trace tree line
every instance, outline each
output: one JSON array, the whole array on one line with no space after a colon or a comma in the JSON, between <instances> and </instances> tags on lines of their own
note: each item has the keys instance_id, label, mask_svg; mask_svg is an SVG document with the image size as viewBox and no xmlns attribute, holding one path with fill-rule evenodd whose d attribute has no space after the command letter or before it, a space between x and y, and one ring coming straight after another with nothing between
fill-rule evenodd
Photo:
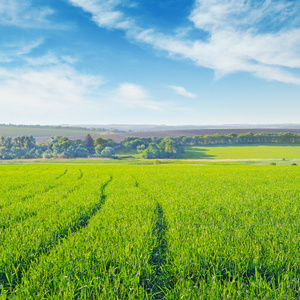
<instances>
[{"instance_id":1,"label":"tree line","mask_svg":"<svg viewBox=\"0 0 300 300\"><path fill-rule=\"evenodd\" d=\"M255 134L250 132L239 134L231 133L227 135L220 134L189 137L190 136L167 137L163 138L155 137L147 137L143 138L133 137L127 137L118 142L100 137L93 139L89 133L84 140L76 139L72 140L64 136L55 136L45 143L37 144L34 136L18 136L13 138L0 136L0 159L11 159L20 158L24 159L37 158L71 158L95 156L96 157L109 157L114 158L119 151L127 152L136 151L145 159L162 158L174 158L179 157L184 151L184 146L211 145L232 145L255 144L300 144L300 134L294 133L259 133Z\"/></svg>"}]
</instances>

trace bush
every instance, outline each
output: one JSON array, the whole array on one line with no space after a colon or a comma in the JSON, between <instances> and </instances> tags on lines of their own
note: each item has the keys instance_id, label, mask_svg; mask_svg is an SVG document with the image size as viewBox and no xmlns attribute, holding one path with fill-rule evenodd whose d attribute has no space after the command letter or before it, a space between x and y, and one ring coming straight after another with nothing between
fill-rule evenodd
<instances>
[{"instance_id":1,"label":"bush","mask_svg":"<svg viewBox=\"0 0 300 300\"><path fill-rule=\"evenodd\" d=\"M270 163L270 165L275 166L276 164L277 163L274 162Z\"/></svg>"},{"instance_id":2,"label":"bush","mask_svg":"<svg viewBox=\"0 0 300 300\"><path fill-rule=\"evenodd\" d=\"M163 163L162 162L161 160L155 159L153 162L154 165L158 165Z\"/></svg>"},{"instance_id":3,"label":"bush","mask_svg":"<svg viewBox=\"0 0 300 300\"><path fill-rule=\"evenodd\" d=\"M290 164L293 166L297 166L297 164L295 163Z\"/></svg>"}]
</instances>

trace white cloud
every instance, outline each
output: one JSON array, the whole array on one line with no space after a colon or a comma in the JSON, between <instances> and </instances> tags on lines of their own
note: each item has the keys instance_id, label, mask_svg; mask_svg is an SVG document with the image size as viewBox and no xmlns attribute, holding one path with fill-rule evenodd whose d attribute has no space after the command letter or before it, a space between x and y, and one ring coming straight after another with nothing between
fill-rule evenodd
<instances>
[{"instance_id":1,"label":"white cloud","mask_svg":"<svg viewBox=\"0 0 300 300\"><path fill-rule=\"evenodd\" d=\"M96 23L101 27L105 27L113 29L125 29L125 30L130 28L130 19L125 17L121 11L117 9L117 6L121 4L122 0L68 0L71 4L75 6L80 7L85 11L92 14L92 20Z\"/></svg>"},{"instance_id":2,"label":"white cloud","mask_svg":"<svg viewBox=\"0 0 300 300\"><path fill-rule=\"evenodd\" d=\"M59 64L57 65L35 68L30 67L11 69L0 68L0 103L1 109L0 116L4 118L1 114L5 112L5 114L10 112L19 113L26 113L30 112L39 115L48 115L52 113L63 112L67 114L73 111L83 110L88 106L92 100L95 100L95 96L99 87L103 82L102 78L98 76L94 76L80 73L68 65Z\"/></svg>"},{"instance_id":3,"label":"white cloud","mask_svg":"<svg viewBox=\"0 0 300 300\"><path fill-rule=\"evenodd\" d=\"M56 64L60 63L60 59L52 53L50 52L48 52L48 53L42 56L38 57L27 57L29 56L24 57L24 60L29 64L33 66L33 65L37 66L41 66L46 65Z\"/></svg>"},{"instance_id":4,"label":"white cloud","mask_svg":"<svg viewBox=\"0 0 300 300\"><path fill-rule=\"evenodd\" d=\"M141 86L130 83L125 83L121 84L116 92L115 99L115 101L127 106L138 108L148 109L153 110L162 110L165 105L165 104L161 102L157 102L149 100L149 97L147 91L143 88Z\"/></svg>"},{"instance_id":5,"label":"white cloud","mask_svg":"<svg viewBox=\"0 0 300 300\"><path fill-rule=\"evenodd\" d=\"M47 7L33 7L28 0L17 1L19 0L7 0L0 3L0 24L14 26L33 28L44 26L49 26L50 24L48 17L54 14L53 10Z\"/></svg>"},{"instance_id":6,"label":"white cloud","mask_svg":"<svg viewBox=\"0 0 300 300\"><path fill-rule=\"evenodd\" d=\"M37 40L22 42L16 42L12 44L10 44L2 45L2 51L0 51L0 62L10 62L16 59L17 58L21 58L25 55L28 54L34 49L38 47L43 43L43 39L37 39Z\"/></svg>"},{"instance_id":7,"label":"white cloud","mask_svg":"<svg viewBox=\"0 0 300 300\"><path fill-rule=\"evenodd\" d=\"M143 99L147 98L147 92L141 87L137 85L129 83L124 83L122 84L121 84L118 91L119 91L119 95L123 98L136 99Z\"/></svg>"},{"instance_id":8,"label":"white cloud","mask_svg":"<svg viewBox=\"0 0 300 300\"><path fill-rule=\"evenodd\" d=\"M73 4L92 14L92 19L101 27L124 30L129 38L139 42L149 44L158 50L165 51L172 57L179 57L191 60L198 66L213 69L218 77L240 71L249 72L258 77L287 83L300 84L300 78L289 73L285 68L300 69L300 36L299 19L300 5L296 2L280 0L267 0L258 2L251 0L196 0L195 7L191 13L189 18L194 30L206 31L208 35L207 40L185 38L190 28L182 33L180 29L174 28L174 36L158 32L152 29L142 29L138 27L133 19L124 15L121 9L119 0L112 1L98 0L68 0ZM281 24L281 30L267 32L260 30L260 24L270 22L270 27L277 24Z\"/></svg>"},{"instance_id":9,"label":"white cloud","mask_svg":"<svg viewBox=\"0 0 300 300\"><path fill-rule=\"evenodd\" d=\"M189 92L183 87L179 86L170 86L171 90L172 89L178 94L185 97L190 98L196 98L197 96L196 94Z\"/></svg>"},{"instance_id":10,"label":"white cloud","mask_svg":"<svg viewBox=\"0 0 300 300\"><path fill-rule=\"evenodd\" d=\"M255 29L255 25L268 17L272 17L272 22L281 21L292 13L291 3L284 0L279 1L267 0L256 2L252 0L196 0L196 5L190 16L190 20L194 23L195 27L210 32L226 28L250 28Z\"/></svg>"},{"instance_id":11,"label":"white cloud","mask_svg":"<svg viewBox=\"0 0 300 300\"><path fill-rule=\"evenodd\" d=\"M88 74L84 74L76 70L73 66L63 63L62 59L51 54L32 60L27 60L28 64L22 68L14 68L0 67L0 119L5 121L15 119L17 123L20 122L30 123L32 118L38 122L43 124L60 120L65 120L62 122L74 121L75 117L79 122L88 122L89 118L93 118L94 122L104 113L116 109L116 103L119 109L133 108L160 111L170 104L152 101L148 93L143 87L130 83L123 83L115 90L106 91L104 96L102 86L105 82L102 77Z\"/></svg>"}]
</instances>

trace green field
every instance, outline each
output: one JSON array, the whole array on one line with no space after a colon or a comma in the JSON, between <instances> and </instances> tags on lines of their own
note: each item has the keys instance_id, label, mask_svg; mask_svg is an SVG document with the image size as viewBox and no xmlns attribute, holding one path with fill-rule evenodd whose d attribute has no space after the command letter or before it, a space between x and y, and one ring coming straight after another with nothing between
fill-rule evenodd
<instances>
[{"instance_id":1,"label":"green field","mask_svg":"<svg viewBox=\"0 0 300 300\"><path fill-rule=\"evenodd\" d=\"M150 166L108 165L0 165L0 299L300 299L299 239L300 217L300 175L298 167L286 166L231 166L167 165Z\"/></svg>"},{"instance_id":2,"label":"green field","mask_svg":"<svg viewBox=\"0 0 300 300\"><path fill-rule=\"evenodd\" d=\"M187 159L280 159L284 158L289 159L296 158L300 158L300 145L236 145L234 146L195 146L185 147L185 152L182 156L182 158Z\"/></svg>"}]
</instances>

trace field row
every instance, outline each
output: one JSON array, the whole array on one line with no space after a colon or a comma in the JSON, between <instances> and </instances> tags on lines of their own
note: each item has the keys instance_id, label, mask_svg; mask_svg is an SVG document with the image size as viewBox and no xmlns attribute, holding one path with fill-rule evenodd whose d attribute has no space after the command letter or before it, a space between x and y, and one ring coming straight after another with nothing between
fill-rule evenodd
<instances>
[{"instance_id":1,"label":"field row","mask_svg":"<svg viewBox=\"0 0 300 300\"><path fill-rule=\"evenodd\" d=\"M300 219L299 215L300 203L299 195L300 179L298 168L262 166L99 166L46 166L31 165L25 166L0 166L0 197L0 271L1 299L208 299L296 299L300 297L299 240Z\"/></svg>"}]
</instances>

